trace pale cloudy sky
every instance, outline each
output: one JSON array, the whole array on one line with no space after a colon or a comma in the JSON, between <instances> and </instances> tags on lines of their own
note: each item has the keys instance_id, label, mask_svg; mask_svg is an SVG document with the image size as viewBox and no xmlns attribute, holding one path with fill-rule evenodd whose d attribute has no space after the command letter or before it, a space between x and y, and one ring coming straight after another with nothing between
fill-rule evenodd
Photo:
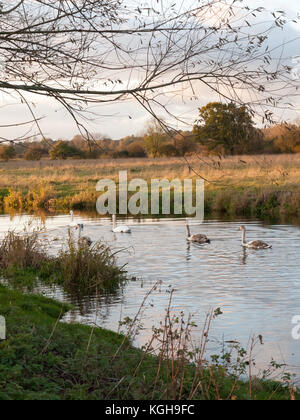
<instances>
[{"instance_id":1,"label":"pale cloudy sky","mask_svg":"<svg viewBox=\"0 0 300 420\"><path fill-rule=\"evenodd\" d=\"M148 120L149 116L142 107L135 103L123 103L98 107L93 110L98 116L95 122L87 124L89 131L104 134L116 139L132 134L136 134L140 133ZM62 110L55 102L45 98L35 97L36 108L35 111L38 116L43 117L41 123L41 127L45 135L55 139L60 138L71 138L79 131L66 111ZM170 110L176 114L184 118L188 117L191 123L197 118L197 109L210 101L218 98L214 97L211 92L203 88L198 94L198 100L192 102L188 100L184 102L179 98L170 105ZM0 93L1 112L0 115L0 125L7 124L12 124L23 119L30 119L29 111L25 111L24 106L20 104L16 101ZM299 0L250 0L248 6L262 6L276 10L282 10L289 11L292 15L300 11ZM300 35L300 28L293 25L284 32L280 31L276 32L270 42L273 46ZM294 119L300 115L300 105L298 101L299 107L296 106L294 112L286 112L280 111L278 117L284 119ZM300 55L299 41L291 44L287 47L286 55L291 56L295 56ZM6 137L17 136L24 133L24 130L17 129L6 131L0 128L0 135ZM177 128L184 128L182 125Z\"/></svg>"}]
</instances>

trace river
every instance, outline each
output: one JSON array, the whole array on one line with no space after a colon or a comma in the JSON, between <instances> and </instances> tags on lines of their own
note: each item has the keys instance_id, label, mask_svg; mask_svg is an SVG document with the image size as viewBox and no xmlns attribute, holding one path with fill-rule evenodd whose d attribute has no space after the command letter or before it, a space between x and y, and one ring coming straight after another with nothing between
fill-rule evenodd
<instances>
[{"instance_id":1,"label":"river","mask_svg":"<svg viewBox=\"0 0 300 420\"><path fill-rule=\"evenodd\" d=\"M191 233L205 233L211 240L211 244L201 246L186 243L185 219L130 219L125 222L132 227L132 234L112 234L110 219L86 217L80 215L84 225L84 234L90 236L94 241L103 240L115 250L122 250L118 255L119 264L126 264L131 279L118 294L102 296L88 296L78 299L67 294L58 287L43 287L42 292L47 296L70 302L75 306L65 317L63 321L74 321L104 327L117 332L120 318L134 317L147 291L159 280L163 283L157 291L152 294L147 303L143 317L144 329L136 339L137 345L142 345L150 337L152 325L157 325L164 316L170 296L170 289L175 289L171 311L192 314L197 326L194 331L194 340L199 339L207 310L220 307L223 314L214 321L211 333L210 352L216 351L221 342L236 340L247 347L252 336L262 335L264 344L256 346L254 357L259 368L263 369L273 359L287 365L287 370L300 378L300 341L292 338L292 318L300 314L300 230L297 226L285 224L270 225L255 220L231 221L209 220L201 224L191 221ZM50 251L55 253L66 239L69 216L53 216L45 219L46 238L55 239ZM242 224L246 225L248 240L261 239L273 245L272 249L257 251L241 248L241 234L238 227ZM12 217L4 215L0 217L0 237L9 229L21 230L31 217L25 215Z\"/></svg>"}]
</instances>

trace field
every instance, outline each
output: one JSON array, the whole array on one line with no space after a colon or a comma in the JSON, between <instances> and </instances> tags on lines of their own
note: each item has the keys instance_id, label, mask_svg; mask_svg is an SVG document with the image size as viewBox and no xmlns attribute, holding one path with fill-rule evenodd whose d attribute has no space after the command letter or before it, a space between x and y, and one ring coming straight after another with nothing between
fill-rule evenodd
<instances>
[{"instance_id":1,"label":"field","mask_svg":"<svg viewBox=\"0 0 300 420\"><path fill-rule=\"evenodd\" d=\"M65 211L71 208L79 210L94 210L97 197L95 186L100 179L108 178L118 180L118 171L127 170L129 179L136 178L142 178L148 181L152 179L196 178L200 176L206 180L206 211L210 213L214 212L225 213L235 215L251 213L260 216L272 216L276 215L298 216L300 204L300 154L290 155L243 156L228 157L221 159L217 157L210 158L204 157L180 158L142 159L118 159L49 161L29 162L18 160L0 163L0 197L4 211L48 211L52 212Z\"/></svg>"}]
</instances>

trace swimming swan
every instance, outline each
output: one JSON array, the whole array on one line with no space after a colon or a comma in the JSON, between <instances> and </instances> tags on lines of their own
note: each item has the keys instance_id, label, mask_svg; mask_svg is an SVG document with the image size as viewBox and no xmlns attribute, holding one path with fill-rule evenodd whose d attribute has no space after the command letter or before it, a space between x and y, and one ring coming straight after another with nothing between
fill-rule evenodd
<instances>
[{"instance_id":1,"label":"swimming swan","mask_svg":"<svg viewBox=\"0 0 300 420\"><path fill-rule=\"evenodd\" d=\"M69 228L74 228L79 230L79 242L80 242L87 245L87 246L91 246L93 242L90 238L86 236L82 236L82 232L84 228L84 226L83 224L78 222L79 221L74 221L74 212L72 211L70 211L71 219L71 223L69 224Z\"/></svg>"},{"instance_id":2,"label":"swimming swan","mask_svg":"<svg viewBox=\"0 0 300 420\"><path fill-rule=\"evenodd\" d=\"M85 244L86 245L90 247L91 246L93 242L90 237L86 236L82 236L82 233L84 226L83 224L79 224L77 228L76 226L76 230L78 227L79 231L79 243Z\"/></svg>"},{"instance_id":3,"label":"swimming swan","mask_svg":"<svg viewBox=\"0 0 300 420\"><path fill-rule=\"evenodd\" d=\"M210 241L207 237L206 235L201 234L197 234L191 235L190 228L188 222L188 220L186 220L187 238L188 241L191 242L197 243L201 244L210 243Z\"/></svg>"},{"instance_id":4,"label":"swimming swan","mask_svg":"<svg viewBox=\"0 0 300 420\"><path fill-rule=\"evenodd\" d=\"M255 249L257 250L262 249L269 249L273 247L262 241L258 240L249 242L250 243L246 243L246 230L245 226L241 226L240 229L242 232L242 246L246 248Z\"/></svg>"},{"instance_id":5,"label":"swimming swan","mask_svg":"<svg viewBox=\"0 0 300 420\"><path fill-rule=\"evenodd\" d=\"M131 229L126 225L121 225L117 226L116 223L116 215L114 215L112 216L113 224L113 230L111 230L115 233L131 233Z\"/></svg>"}]
</instances>

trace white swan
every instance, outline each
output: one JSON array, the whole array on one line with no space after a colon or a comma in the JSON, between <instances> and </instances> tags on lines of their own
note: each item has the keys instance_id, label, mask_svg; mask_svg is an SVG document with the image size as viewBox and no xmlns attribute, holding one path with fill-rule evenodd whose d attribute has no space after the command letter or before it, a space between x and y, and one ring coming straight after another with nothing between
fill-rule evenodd
<instances>
[{"instance_id":1,"label":"white swan","mask_svg":"<svg viewBox=\"0 0 300 420\"><path fill-rule=\"evenodd\" d=\"M112 216L113 226L113 230L111 230L115 233L131 233L131 229L126 225L121 225L117 226L116 221L116 215L114 215Z\"/></svg>"},{"instance_id":2,"label":"white swan","mask_svg":"<svg viewBox=\"0 0 300 420\"><path fill-rule=\"evenodd\" d=\"M191 235L189 224L187 219L186 221L187 239L187 241L197 243L203 244L208 243L210 243L210 241L207 237L206 235L201 234L197 234Z\"/></svg>"},{"instance_id":3,"label":"white swan","mask_svg":"<svg viewBox=\"0 0 300 420\"><path fill-rule=\"evenodd\" d=\"M272 248L272 246L264 242L259 240L253 241L246 243L246 230L245 226L241 226L240 229L242 232L242 246L246 248L255 249L259 250L260 249L268 249Z\"/></svg>"},{"instance_id":4,"label":"white swan","mask_svg":"<svg viewBox=\"0 0 300 420\"><path fill-rule=\"evenodd\" d=\"M78 228L79 226L79 222L76 222L74 219L74 213L71 209L70 213L71 219L71 223L70 221L69 227Z\"/></svg>"}]
</instances>

